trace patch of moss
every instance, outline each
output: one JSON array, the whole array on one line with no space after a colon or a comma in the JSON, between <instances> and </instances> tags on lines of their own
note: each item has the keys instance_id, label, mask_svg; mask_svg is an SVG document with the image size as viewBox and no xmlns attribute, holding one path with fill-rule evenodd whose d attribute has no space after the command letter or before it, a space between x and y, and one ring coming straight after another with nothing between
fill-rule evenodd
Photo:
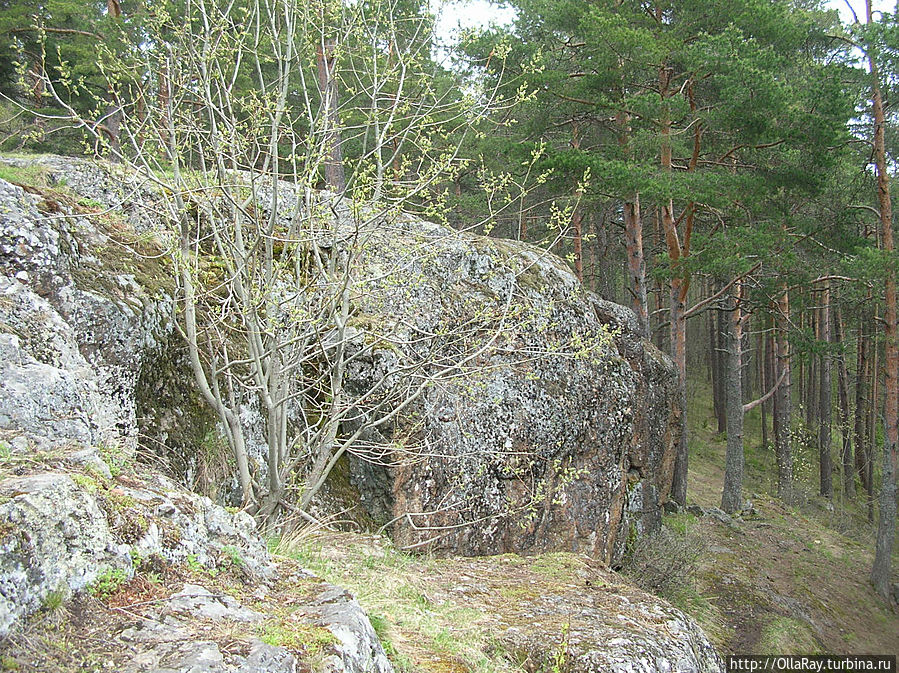
<instances>
[{"instance_id":1,"label":"patch of moss","mask_svg":"<svg viewBox=\"0 0 899 673\"><path fill-rule=\"evenodd\" d=\"M72 481L81 488L89 493L93 494L97 492L101 487L97 480L93 477L83 473L76 473L71 475Z\"/></svg>"},{"instance_id":2,"label":"patch of moss","mask_svg":"<svg viewBox=\"0 0 899 673\"><path fill-rule=\"evenodd\" d=\"M155 350L147 354L135 388L136 414L141 423L142 451L154 464L160 459L177 478L185 481L188 474L193 474L192 489L215 500L221 500L219 492L223 484L227 484L231 473L227 463L230 451L224 438L217 432L215 412L207 405L194 385L184 385L184 372L189 372L185 345L178 335L173 335Z\"/></svg>"},{"instance_id":3,"label":"patch of moss","mask_svg":"<svg viewBox=\"0 0 899 673\"><path fill-rule=\"evenodd\" d=\"M696 516L688 512L680 512L675 514L670 514L663 517L662 524L667 527L673 532L681 536L687 535L691 529L695 526L698 520Z\"/></svg>"},{"instance_id":4,"label":"patch of moss","mask_svg":"<svg viewBox=\"0 0 899 673\"><path fill-rule=\"evenodd\" d=\"M128 544L135 543L145 535L149 528L149 522L139 508L139 503L132 497L117 489L111 489L98 498L98 502L107 515L109 520L111 530L119 541Z\"/></svg>"},{"instance_id":5,"label":"patch of moss","mask_svg":"<svg viewBox=\"0 0 899 673\"><path fill-rule=\"evenodd\" d=\"M535 558L531 565L531 569L540 574L550 578L562 580L568 579L580 569L582 568L582 562L576 557L570 554L562 553L548 553Z\"/></svg>"},{"instance_id":6,"label":"patch of moss","mask_svg":"<svg viewBox=\"0 0 899 673\"><path fill-rule=\"evenodd\" d=\"M315 626L311 624L297 621L290 621L286 619L276 619L263 622L257 629L257 634L260 640L270 645L283 647L302 654L305 658L318 656L327 648L339 642L331 632L324 628Z\"/></svg>"},{"instance_id":7,"label":"patch of moss","mask_svg":"<svg viewBox=\"0 0 899 673\"><path fill-rule=\"evenodd\" d=\"M160 521L161 526L161 540L163 548L168 549L175 549L181 541L182 537L182 530L178 525L164 519Z\"/></svg>"},{"instance_id":8,"label":"patch of moss","mask_svg":"<svg viewBox=\"0 0 899 673\"><path fill-rule=\"evenodd\" d=\"M7 538L20 535L22 531L17 525L7 521L0 521L0 541L4 540Z\"/></svg>"}]
</instances>

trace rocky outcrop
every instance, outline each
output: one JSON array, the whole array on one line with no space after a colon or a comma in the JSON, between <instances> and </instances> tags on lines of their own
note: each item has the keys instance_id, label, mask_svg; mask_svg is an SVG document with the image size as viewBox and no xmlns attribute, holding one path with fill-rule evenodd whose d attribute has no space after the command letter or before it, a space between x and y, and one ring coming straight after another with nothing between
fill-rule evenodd
<instances>
[{"instance_id":1,"label":"rocky outcrop","mask_svg":"<svg viewBox=\"0 0 899 673\"><path fill-rule=\"evenodd\" d=\"M122 673L166 672L173 671L189 673L292 673L309 669L310 662L319 673L394 673L392 668L365 614L354 598L341 589L307 576L292 576L290 581L312 593L311 599L292 606L293 633L282 619L275 628L271 615L245 606L231 595L211 592L201 585L187 583L160 607L143 610L139 620L119 633L109 635L131 659L123 658ZM207 625L211 623L229 631L230 644ZM269 599L255 598L254 603L259 608L275 610ZM241 643L238 651L232 646L235 639Z\"/></svg>"},{"instance_id":2,"label":"rocky outcrop","mask_svg":"<svg viewBox=\"0 0 899 673\"><path fill-rule=\"evenodd\" d=\"M78 453L61 457L58 465L44 465L42 470L22 476L10 476L0 481L0 549L0 637L19 619L40 608L51 594L71 595L105 576L130 577L140 559L161 559L168 563L192 563L202 567L213 567L227 554L238 554L244 567L255 577L265 577L273 572L262 542L254 534L255 522L245 513L230 514L204 497L186 491L160 476L141 482L123 476L111 483L101 475L89 476L102 461L99 457L85 464ZM56 470L81 462L88 470L71 475Z\"/></svg>"},{"instance_id":3,"label":"rocky outcrop","mask_svg":"<svg viewBox=\"0 0 899 673\"><path fill-rule=\"evenodd\" d=\"M243 513L231 513L161 477L131 468L114 479L91 475L101 459L80 463L88 470L63 473L57 469L74 465L66 456L53 470L0 480L0 620L0 650L5 666L25 671L68 670L72 655L65 640L86 638L93 645L79 648L87 660L102 660L104 667L127 673L290 673L306 669L322 673L392 673L393 669L364 611L350 594L287 562L275 565L255 531L254 519ZM25 629L23 619L34 612L39 616ZM50 628L47 638L34 636Z\"/></svg>"},{"instance_id":4,"label":"rocky outcrop","mask_svg":"<svg viewBox=\"0 0 899 673\"><path fill-rule=\"evenodd\" d=\"M371 579L373 558L384 564L384 589L372 591L383 614L392 615L398 625L387 632L394 635L397 649L416 638L417 629L447 629L472 661L484 652L507 665L496 669L543 673L549 671L585 673L720 673L725 666L697 622L660 599L633 587L598 561L579 555L559 552L525 557L512 554L478 558L409 557L400 553L384 539L365 535L324 533L316 539L322 558L318 564L331 569L330 579L347 581L354 587L366 586ZM433 670L452 668L450 653L433 644L430 650L407 652L413 661L433 661ZM405 615L415 612L423 603L427 608L427 627ZM489 636L482 638L475 624L485 627Z\"/></svg>"},{"instance_id":5,"label":"rocky outcrop","mask_svg":"<svg viewBox=\"0 0 899 673\"><path fill-rule=\"evenodd\" d=\"M49 188L45 190L0 180L0 415L0 436L15 444L47 448L74 444L116 446L128 453L136 450L138 429L134 389L145 353L170 329L173 306L158 256L141 258L136 230L125 225L125 213L113 218L105 214L105 204L94 197L112 199L109 176L87 163L50 159L36 163L19 159L12 162L39 174L50 184L69 181L77 185L96 185L77 196Z\"/></svg>"},{"instance_id":6,"label":"rocky outcrop","mask_svg":"<svg viewBox=\"0 0 899 673\"><path fill-rule=\"evenodd\" d=\"M248 515L224 509L134 461L139 434L164 444L177 435L184 451L216 434L172 345L173 291L161 252L152 242L154 194L127 176L83 161L46 157L11 160L29 175L19 185L0 180L0 597L0 634L9 634L14 660L28 659L30 639L15 641L16 626L27 614L52 614L59 599L73 594L77 625L105 634L109 659L119 670L239 672L305 670L390 673L390 665L368 619L351 595L286 565L275 569ZM669 485L674 429L671 416L676 376L668 360L637 334L629 311L587 294L560 260L532 246L460 234L440 226L405 216L370 233L361 261L353 316L356 338L363 341L378 333L369 324L390 324L407 335L417 354L434 350L451 363L455 347L465 376L439 377L393 426L369 440L417 447L413 460L352 460L339 465L329 491L333 507L352 500L372 523L388 524L402 546L474 555L507 551L574 550L605 561L615 561L630 530L652 524ZM569 632L565 654L598 671L650 651L654 663L632 670L717 670L696 626L659 602L620 593L602 596L645 625L622 632L600 602L570 593L530 596L530 606L505 625L504 643L525 661L547 661L558 648L523 624L577 605L585 630ZM347 391L363 394L368 381L409 356L393 344L354 361L346 381ZM249 403L244 421L259 423ZM200 464L185 456L185 470ZM102 604L86 596L91 588Z\"/></svg>"},{"instance_id":7,"label":"rocky outcrop","mask_svg":"<svg viewBox=\"0 0 899 673\"><path fill-rule=\"evenodd\" d=\"M388 525L403 546L466 554L567 549L616 562L630 530L655 526L670 483L677 428L674 418L676 374L668 359L638 334L631 312L587 293L561 260L531 245L464 234L411 217L401 216L368 232L359 265L353 329L365 340L369 324L390 324L419 351L440 352L445 364L458 352L462 375L439 378L394 426L369 439L415 447L413 459L351 460L332 482L332 500L358 505L367 521ZM10 299L1 309L6 324L34 325L34 330L3 335L5 378L0 390L0 426L28 431L29 442L115 444L133 448L138 431L137 415L146 420L141 432L155 445L174 445L184 474L195 480L210 446L224 448L168 340L172 303L161 254L134 255L135 233L153 227L153 195L132 179L81 161L45 157L28 165L40 168L49 184L66 183L61 193L4 184L5 213L0 234L0 263L6 273L2 289ZM347 389L361 396L373 380L408 357L394 345L353 363L346 378ZM248 399L246 418L251 451L264 456L264 433ZM43 381L35 396L21 395L27 379Z\"/></svg>"}]
</instances>

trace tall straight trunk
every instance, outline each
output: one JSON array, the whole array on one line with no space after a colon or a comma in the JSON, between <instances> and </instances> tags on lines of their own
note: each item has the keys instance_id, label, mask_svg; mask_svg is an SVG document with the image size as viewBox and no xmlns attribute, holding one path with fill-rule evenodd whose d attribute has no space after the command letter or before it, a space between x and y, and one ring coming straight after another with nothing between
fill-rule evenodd
<instances>
[{"instance_id":1,"label":"tall straight trunk","mask_svg":"<svg viewBox=\"0 0 899 673\"><path fill-rule=\"evenodd\" d=\"M338 89L335 71L336 61L335 53L336 41L332 38L323 38L317 48L316 61L319 90L322 98L322 110L325 120L325 135L323 141L323 158L326 188L338 194L344 193L346 185L338 116Z\"/></svg>"},{"instance_id":2,"label":"tall straight trunk","mask_svg":"<svg viewBox=\"0 0 899 673\"><path fill-rule=\"evenodd\" d=\"M832 439L832 365L829 353L826 349L820 360L820 379L818 412L819 410L818 435L820 483L820 494L826 498L833 499L833 466L831 453ZM829 282L825 282L823 293L823 305L820 311L820 340L828 346L831 338L830 293Z\"/></svg>"},{"instance_id":3,"label":"tall straight trunk","mask_svg":"<svg viewBox=\"0 0 899 673\"><path fill-rule=\"evenodd\" d=\"M744 416L742 382L742 318L740 306L740 285L739 281L734 287L728 299L726 396L727 412L727 443L725 461L724 485L722 493L721 509L730 514L740 511L742 507L742 485L744 469L743 426Z\"/></svg>"},{"instance_id":4,"label":"tall straight trunk","mask_svg":"<svg viewBox=\"0 0 899 673\"><path fill-rule=\"evenodd\" d=\"M727 318L725 312L717 311L716 342L716 349L715 354L718 364L718 380L716 381L718 398L717 413L717 430L719 434L725 433L727 424L726 417L725 383L726 369L726 354L727 350L726 335L727 334L726 323Z\"/></svg>"},{"instance_id":5,"label":"tall straight trunk","mask_svg":"<svg viewBox=\"0 0 899 673\"><path fill-rule=\"evenodd\" d=\"M875 442L878 413L880 408L881 387L879 374L880 370L880 351L878 342L876 338L872 341L873 360L871 366L871 394L866 422L868 442L868 459L867 470L869 486L868 509L868 520L874 522L874 503L875 497L874 490L873 467L877 454Z\"/></svg>"},{"instance_id":6,"label":"tall straight trunk","mask_svg":"<svg viewBox=\"0 0 899 673\"><path fill-rule=\"evenodd\" d=\"M595 291L606 300L614 301L612 288L613 284L612 261L609 254L610 247L608 231L608 226L605 219L596 218L594 227L595 231L594 258Z\"/></svg>"},{"instance_id":7,"label":"tall straight trunk","mask_svg":"<svg viewBox=\"0 0 899 673\"><path fill-rule=\"evenodd\" d=\"M885 294L884 328L885 344L885 410L884 414L885 436L882 482L879 504L879 518L871 580L876 590L884 599L888 599L890 590L891 559L895 534L897 505L896 498L896 475L899 468L899 349L897 345L897 293L895 268L888 264L884 286ZM885 143L885 117L877 64L870 49L867 56L872 80L872 107L874 115L874 151L878 182L878 193L881 235L883 250L890 256L894 251L892 209ZM866 0L866 18L869 25L873 23L872 10L872 0Z\"/></svg>"},{"instance_id":8,"label":"tall straight trunk","mask_svg":"<svg viewBox=\"0 0 899 673\"><path fill-rule=\"evenodd\" d=\"M679 373L677 418L679 429L671 494L673 500L681 505L686 505L688 462L686 412L686 334L685 301L688 288L688 280L681 268L681 259L686 252L679 238L672 198L662 201L661 212L661 221L673 274L670 286L669 302L670 340L671 354ZM663 171L669 174L672 170L671 120L667 108L671 94L670 87L673 69L663 64L659 69L659 87L662 109L660 122L661 144L660 160ZM661 19L661 6L656 6L656 13Z\"/></svg>"},{"instance_id":9,"label":"tall straight trunk","mask_svg":"<svg viewBox=\"0 0 899 673\"><path fill-rule=\"evenodd\" d=\"M724 412L723 398L721 380L722 375L719 356L718 317L718 311L708 311L709 339L709 360L711 372L711 377L713 404L713 409L716 420L720 423L720 419ZM712 288L710 288L710 295L712 292Z\"/></svg>"},{"instance_id":10,"label":"tall straight trunk","mask_svg":"<svg viewBox=\"0 0 899 673\"><path fill-rule=\"evenodd\" d=\"M789 504L793 499L793 465L790 427L792 414L791 395L791 377L788 335L790 326L790 308L788 287L784 283L775 308L775 376L777 380L783 379L774 396L774 423L775 451L778 469L777 493L779 498Z\"/></svg>"},{"instance_id":11,"label":"tall straight trunk","mask_svg":"<svg viewBox=\"0 0 899 673\"><path fill-rule=\"evenodd\" d=\"M767 340L767 333L762 329L757 336L757 355L755 359L757 364L757 376L759 384L759 389L764 392L773 382L766 377L768 360L766 348ZM767 422L768 402L760 404L761 428L761 445L763 449L768 446L768 420Z\"/></svg>"},{"instance_id":12,"label":"tall straight trunk","mask_svg":"<svg viewBox=\"0 0 899 673\"><path fill-rule=\"evenodd\" d=\"M639 194L634 194L633 199L625 202L623 206L629 287L627 288L631 296L631 306L636 314L638 323L645 336L649 336L649 317L646 281L646 267L643 246L642 221L639 198Z\"/></svg>"},{"instance_id":13,"label":"tall straight trunk","mask_svg":"<svg viewBox=\"0 0 899 673\"><path fill-rule=\"evenodd\" d=\"M574 209L571 216L571 225L573 241L573 249L575 269L576 275L579 281L583 282L583 214L580 203L583 193L579 187L576 193L576 201ZM579 128L577 122L573 120L572 125L572 138L571 145L573 149L578 150L580 147L580 139Z\"/></svg>"},{"instance_id":14,"label":"tall straight trunk","mask_svg":"<svg viewBox=\"0 0 899 673\"><path fill-rule=\"evenodd\" d=\"M583 255L583 214L579 207L576 207L571 218L571 222L573 237L573 248L575 268L575 273L579 281L583 282L584 278Z\"/></svg>"},{"instance_id":15,"label":"tall straight trunk","mask_svg":"<svg viewBox=\"0 0 899 673\"><path fill-rule=\"evenodd\" d=\"M819 358L813 355L809 360L807 371L807 378L805 390L805 420L807 432L813 433L818 419L818 414L819 394L818 390L819 376ZM821 340L820 329L820 322L818 319L818 310L813 310L810 319L812 332L816 341Z\"/></svg>"},{"instance_id":16,"label":"tall straight trunk","mask_svg":"<svg viewBox=\"0 0 899 673\"><path fill-rule=\"evenodd\" d=\"M639 193L635 192L624 199L622 207L625 233L628 279L628 290L631 296L631 306L637 316L638 325L645 336L649 336L649 317L646 281L646 269L643 246L642 220ZM619 144L625 156L629 156L630 152L629 148L631 132L630 116L622 111L616 115L619 137Z\"/></svg>"},{"instance_id":17,"label":"tall straight trunk","mask_svg":"<svg viewBox=\"0 0 899 673\"><path fill-rule=\"evenodd\" d=\"M837 357L838 377L838 390L841 443L842 482L844 495L848 498L853 498L855 494L855 481L852 448L852 437L849 380L849 375L845 355L843 351L844 341L844 329L842 311L835 307L833 324L834 330L834 340L839 348Z\"/></svg>"},{"instance_id":18,"label":"tall straight trunk","mask_svg":"<svg viewBox=\"0 0 899 673\"><path fill-rule=\"evenodd\" d=\"M681 283L672 283L670 311L671 319L671 327L670 334L673 358L679 374L678 389L678 404L677 417L679 428L679 432L672 489L672 498L680 505L686 505L688 462L686 407L687 403L686 384L686 328L685 303L681 296Z\"/></svg>"},{"instance_id":19,"label":"tall straight trunk","mask_svg":"<svg viewBox=\"0 0 899 673\"><path fill-rule=\"evenodd\" d=\"M855 469L866 492L870 490L867 478L868 450L868 440L866 430L867 407L868 401L867 393L868 389L867 385L870 367L869 360L869 342L866 329L860 324L857 333L857 352L854 431L855 451Z\"/></svg>"},{"instance_id":20,"label":"tall straight trunk","mask_svg":"<svg viewBox=\"0 0 899 673\"><path fill-rule=\"evenodd\" d=\"M767 322L768 331L765 338L765 375L766 387L770 387L777 379L777 375L775 371L775 357L774 326L773 317L769 315ZM773 436L774 430L774 397L772 397L765 405L771 418L771 431ZM773 446L773 438L769 436L768 445Z\"/></svg>"}]
</instances>

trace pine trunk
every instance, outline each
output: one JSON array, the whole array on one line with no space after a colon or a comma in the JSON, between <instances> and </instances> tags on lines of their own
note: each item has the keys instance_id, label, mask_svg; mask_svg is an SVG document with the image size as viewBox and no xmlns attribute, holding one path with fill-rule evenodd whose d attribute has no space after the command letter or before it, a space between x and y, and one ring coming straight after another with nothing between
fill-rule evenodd
<instances>
[{"instance_id":1,"label":"pine trunk","mask_svg":"<svg viewBox=\"0 0 899 673\"><path fill-rule=\"evenodd\" d=\"M345 189L346 185L338 118L338 91L335 70L336 60L335 55L336 43L333 38L324 38L317 48L316 61L319 90L322 98L322 112L325 117L324 158L323 158L326 188L340 195Z\"/></svg>"},{"instance_id":2,"label":"pine trunk","mask_svg":"<svg viewBox=\"0 0 899 673\"><path fill-rule=\"evenodd\" d=\"M719 434L720 432L720 422L723 415L725 413L724 409L721 380L722 375L721 368L721 362L719 357L718 318L718 311L710 311L708 315L709 337L709 358L711 373L711 377L713 404L713 410L716 420L719 425Z\"/></svg>"},{"instance_id":3,"label":"pine trunk","mask_svg":"<svg viewBox=\"0 0 899 673\"><path fill-rule=\"evenodd\" d=\"M631 295L631 306L637 317L638 324L644 335L648 337L650 333L648 303L646 280L646 267L643 246L643 232L639 193L635 193L623 203L628 280L628 289ZM621 110L616 116L619 144L625 156L630 154L629 146L631 133L630 116Z\"/></svg>"},{"instance_id":4,"label":"pine trunk","mask_svg":"<svg viewBox=\"0 0 899 673\"><path fill-rule=\"evenodd\" d=\"M718 398L717 413L718 434L725 434L727 425L725 393L726 359L727 346L726 341L726 314L719 310L717 313L716 346L715 357L717 358L718 366L718 380L716 381Z\"/></svg>"},{"instance_id":5,"label":"pine trunk","mask_svg":"<svg viewBox=\"0 0 899 673\"><path fill-rule=\"evenodd\" d=\"M767 341L767 336L763 329L758 335L756 352L757 374L759 389L764 393L773 382L766 379L767 359L767 355L765 346ZM767 419L768 403L767 402L760 404L761 435L761 447L764 449L768 444L768 423Z\"/></svg>"},{"instance_id":6,"label":"pine trunk","mask_svg":"<svg viewBox=\"0 0 899 673\"><path fill-rule=\"evenodd\" d=\"M869 402L867 397L869 372L869 340L865 330L860 325L858 332L855 402L854 436L855 446L855 469L866 492L870 490L867 477L867 465L869 461L868 450L868 440L866 432L867 407Z\"/></svg>"},{"instance_id":7,"label":"pine trunk","mask_svg":"<svg viewBox=\"0 0 899 673\"><path fill-rule=\"evenodd\" d=\"M727 367L726 380L727 426L727 443L725 461L724 487L722 494L721 509L730 514L740 511L742 507L742 486L744 467L743 426L744 415L742 395L742 319L740 307L739 284L738 282L728 300Z\"/></svg>"},{"instance_id":8,"label":"pine trunk","mask_svg":"<svg viewBox=\"0 0 899 673\"><path fill-rule=\"evenodd\" d=\"M629 284L629 290L632 298L631 305L637 316L638 323L645 336L649 336L649 319L646 280L646 267L643 248L642 227L642 221L640 209L639 195L635 195L632 201L625 202L623 207L624 213L626 248Z\"/></svg>"},{"instance_id":9,"label":"pine trunk","mask_svg":"<svg viewBox=\"0 0 899 673\"><path fill-rule=\"evenodd\" d=\"M845 355L842 349L844 345L844 327L842 319L842 311L837 308L834 312L834 340L838 348L837 364L838 368L838 391L840 422L841 446L842 480L844 496L852 499L855 495L855 484L852 448L852 438L849 382L849 375Z\"/></svg>"},{"instance_id":10,"label":"pine trunk","mask_svg":"<svg viewBox=\"0 0 899 673\"><path fill-rule=\"evenodd\" d=\"M880 512L871 579L876 591L887 600L890 592L891 560L896 526L896 474L899 467L899 350L897 346L897 293L895 268L888 265L886 269L884 326L885 348L885 411L884 415L885 437L882 483L879 504ZM891 256L894 251L892 209L885 143L885 117L877 64L870 50L868 54L869 68L872 79L872 107L874 115L874 152L877 175L882 245L884 252ZM873 23L872 10L872 0L866 0L866 18L869 25Z\"/></svg>"},{"instance_id":11,"label":"pine trunk","mask_svg":"<svg viewBox=\"0 0 899 673\"><path fill-rule=\"evenodd\" d=\"M818 391L819 375L819 358L812 355L807 368L807 377L805 389L805 417L806 431L810 433L814 432L815 425L818 419L818 413L819 395ZM810 319L812 332L817 342L821 339L819 322L817 318L818 311L813 311Z\"/></svg>"},{"instance_id":12,"label":"pine trunk","mask_svg":"<svg viewBox=\"0 0 899 673\"><path fill-rule=\"evenodd\" d=\"M680 505L686 505L688 460L686 414L687 397L686 392L686 323L684 302L681 296L681 283L672 281L671 296L671 331L672 355L679 374L678 389L678 416L679 432L672 489L672 498Z\"/></svg>"},{"instance_id":13,"label":"pine trunk","mask_svg":"<svg viewBox=\"0 0 899 673\"><path fill-rule=\"evenodd\" d=\"M829 353L826 348L820 359L820 368L818 440L820 477L820 495L829 499L833 499L833 468L831 452L832 438L832 367ZM830 297L829 284L826 283L823 292L823 305L820 311L819 329L821 341L828 347L831 338Z\"/></svg>"},{"instance_id":14,"label":"pine trunk","mask_svg":"<svg viewBox=\"0 0 899 673\"><path fill-rule=\"evenodd\" d=\"M571 221L573 237L573 247L575 270L576 275L579 281L583 282L584 278L583 267L583 214L579 207L574 209Z\"/></svg>"},{"instance_id":15,"label":"pine trunk","mask_svg":"<svg viewBox=\"0 0 899 673\"><path fill-rule=\"evenodd\" d=\"M775 375L777 380L783 379L774 396L774 428L775 448L778 470L778 497L789 504L793 499L793 467L791 437L791 377L788 335L790 324L790 306L787 286L783 284L781 296L778 300L775 312Z\"/></svg>"}]
</instances>

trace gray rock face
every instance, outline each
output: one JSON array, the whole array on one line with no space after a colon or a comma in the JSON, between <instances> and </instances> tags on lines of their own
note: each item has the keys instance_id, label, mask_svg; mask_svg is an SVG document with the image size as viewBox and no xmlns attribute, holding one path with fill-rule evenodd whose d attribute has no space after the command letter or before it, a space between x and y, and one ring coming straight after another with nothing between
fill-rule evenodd
<instances>
[{"instance_id":1,"label":"gray rock face","mask_svg":"<svg viewBox=\"0 0 899 673\"><path fill-rule=\"evenodd\" d=\"M124 576L132 573L133 558L159 557L173 563L191 562L200 567L216 568L223 563L238 561L250 577L263 578L274 573L263 543L256 534L254 520L244 513L230 514L204 497L186 492L164 478L105 489L89 477L79 476L80 485L66 474L43 472L33 475L9 478L0 483L0 542L0 636L4 635L16 620L38 609L52 592L61 592L63 596L85 588L105 573L118 569Z\"/></svg>"},{"instance_id":2,"label":"gray rock face","mask_svg":"<svg viewBox=\"0 0 899 673\"><path fill-rule=\"evenodd\" d=\"M92 496L77 486L68 476L60 474L41 474L35 476L15 478L3 481L0 494L9 499L0 506L0 636L5 635L16 620L38 609L50 592L60 592L64 595L83 588L96 579L102 570L131 568L126 546L116 544L103 513Z\"/></svg>"},{"instance_id":3,"label":"gray rock face","mask_svg":"<svg viewBox=\"0 0 899 673\"><path fill-rule=\"evenodd\" d=\"M127 673L291 673L309 669L285 646L268 643L247 634L267 619L267 615L249 609L230 596L213 594L203 586L187 584L161 607L146 611L141 621L125 630L118 637L124 650L134 652L131 661L123 670ZM353 597L340 588L323 583L317 589L318 595L308 603L297 606L293 621L307 620L323 633L330 633L332 642L322 645L313 668L318 673L393 673L393 669L367 617ZM249 643L246 654L227 652L217 640L202 639L203 628L210 620L228 630L232 638L246 638Z\"/></svg>"},{"instance_id":4,"label":"gray rock face","mask_svg":"<svg viewBox=\"0 0 899 673\"><path fill-rule=\"evenodd\" d=\"M115 239L113 224L103 227L104 215L85 216L91 208L72 198L61 201L0 180L0 327L0 433L12 437L22 433L30 442L44 448L72 443L115 446L131 453L137 445L134 389L144 353L170 330L171 300L161 284L139 283L134 271L140 259ZM64 173L73 179L90 164L46 159L69 167Z\"/></svg>"},{"instance_id":5,"label":"gray rock face","mask_svg":"<svg viewBox=\"0 0 899 673\"><path fill-rule=\"evenodd\" d=\"M355 673L392 673L393 669L368 618L354 597L342 588L332 586L324 590L313 602L309 612L315 617L315 623L329 630L337 640L336 652L325 659L322 671L328 673L337 673L343 671Z\"/></svg>"},{"instance_id":6,"label":"gray rock face","mask_svg":"<svg viewBox=\"0 0 899 673\"><path fill-rule=\"evenodd\" d=\"M360 395L385 372L431 348L450 364L456 352L461 376L440 378L396 424L371 440L416 446L413 461L396 456L385 466L354 458L330 491L361 507L368 521L391 524L392 535L404 546L467 554L565 549L616 562L630 528L654 527L670 485L676 436L676 374L668 359L638 335L631 312L587 293L560 259L530 245L467 235L404 215L368 233L355 280L354 330L365 340L368 324L390 324L416 345L381 350L349 367L347 389ZM215 427L191 393L168 393L174 388L192 389L189 375L179 371L175 380L140 375L159 362L171 309L171 299L152 277L164 274L134 261L100 255L119 248L112 234L82 215L78 202L48 205L46 199L8 184L0 194L6 213L0 224L0 263L8 276L4 288L15 299L13 322L35 324L47 338L5 338L7 386L0 386L0 420L46 442L117 442L132 446L137 433L135 387L139 380L145 398L170 401L171 410L152 405L141 413L156 425L143 431L160 442L201 441ZM131 179L115 177L87 163L51 157L40 161L51 177L90 202L110 208L133 231L153 227L149 194ZM262 419L247 404L247 435L255 453L264 454ZM32 403L21 402L23 367L45 381ZM45 418L47 409L62 409L59 419ZM186 456L180 462L190 472L196 465ZM191 448L178 445L179 458Z\"/></svg>"},{"instance_id":7,"label":"gray rock face","mask_svg":"<svg viewBox=\"0 0 899 673\"><path fill-rule=\"evenodd\" d=\"M677 375L668 358L639 336L631 311L590 295L557 257L526 244L466 235L411 218L382 233L373 234L361 266L370 277L362 310L377 320L410 325L410 334L425 335L433 352L450 352L456 339L467 338L470 352L483 347L483 356L466 361L467 376L442 381L427 391L417 411L419 425L411 439L428 457L377 469L359 460L351 463L351 478L372 518L392 522L392 534L401 546L470 555L555 550L578 551L614 563L620 556L628 529L656 526L672 479ZM351 383L364 390L394 356L387 354L351 372Z\"/></svg>"}]
</instances>

